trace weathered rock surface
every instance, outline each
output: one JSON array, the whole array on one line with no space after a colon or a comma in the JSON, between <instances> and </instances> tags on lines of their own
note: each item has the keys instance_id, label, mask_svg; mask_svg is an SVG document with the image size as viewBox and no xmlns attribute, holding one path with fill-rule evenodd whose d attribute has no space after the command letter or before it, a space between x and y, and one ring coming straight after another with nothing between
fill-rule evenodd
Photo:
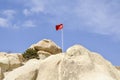
<instances>
[{"instance_id":1,"label":"weathered rock surface","mask_svg":"<svg viewBox=\"0 0 120 80\"><path fill-rule=\"evenodd\" d=\"M116 66L117 69L120 70L120 66Z\"/></svg>"},{"instance_id":2,"label":"weathered rock surface","mask_svg":"<svg viewBox=\"0 0 120 80\"><path fill-rule=\"evenodd\" d=\"M40 65L39 70L38 76L36 80L62 80L58 78L60 78L60 73L61 69L60 68L60 64L64 56L62 55L64 54L56 54L58 55L53 55L49 57L43 61L42 61ZM49 66L48 67L48 65L49 65Z\"/></svg>"},{"instance_id":3,"label":"weathered rock surface","mask_svg":"<svg viewBox=\"0 0 120 80\"><path fill-rule=\"evenodd\" d=\"M120 71L108 61L106 60L101 56L98 53L92 52L83 47L79 45L74 45L76 46L73 46L68 49L67 49L66 53L60 53L55 55L51 55L51 56L45 59L41 60L37 60L33 59L28 61L24 66L17 68L7 74L3 80L120 80ZM41 53L50 54L45 52L41 50L43 52L39 52Z\"/></svg>"},{"instance_id":4,"label":"weathered rock surface","mask_svg":"<svg viewBox=\"0 0 120 80\"><path fill-rule=\"evenodd\" d=\"M32 59L28 61L25 65L14 70L8 73L4 79L2 80L36 80L37 75L40 62L40 61L36 59Z\"/></svg>"},{"instance_id":5,"label":"weathered rock surface","mask_svg":"<svg viewBox=\"0 0 120 80\"><path fill-rule=\"evenodd\" d=\"M19 57L19 54L10 54L6 55L9 61L9 70L11 70L21 66L22 64L22 62Z\"/></svg>"},{"instance_id":6,"label":"weathered rock surface","mask_svg":"<svg viewBox=\"0 0 120 80\"><path fill-rule=\"evenodd\" d=\"M0 52L0 66L3 72L5 72L9 70L9 64L10 66L9 61L9 60L7 56L6 57L7 53L3 52Z\"/></svg>"},{"instance_id":7,"label":"weathered rock surface","mask_svg":"<svg viewBox=\"0 0 120 80\"><path fill-rule=\"evenodd\" d=\"M63 50L52 41L47 39L43 39L45 40L42 40L39 42L35 44L31 45L30 49L31 48L32 48L38 51L43 51L47 52L51 54L55 54L63 52L61 51Z\"/></svg>"},{"instance_id":8,"label":"weathered rock surface","mask_svg":"<svg viewBox=\"0 0 120 80\"><path fill-rule=\"evenodd\" d=\"M40 66L38 75L37 80L119 80L120 78L120 73L114 66L99 55L95 53L89 51L83 47L78 45L77 45L75 46L74 46L68 49L65 55L65 56L58 54L60 55L51 56L45 60L44 61L41 66ZM53 65L51 66L47 66L46 63L50 65ZM47 75L47 77L44 76ZM43 72L44 74L41 73Z\"/></svg>"},{"instance_id":9,"label":"weathered rock surface","mask_svg":"<svg viewBox=\"0 0 120 80\"><path fill-rule=\"evenodd\" d=\"M51 55L51 53L44 51L38 51L37 54L38 54L40 59L44 59Z\"/></svg>"},{"instance_id":10,"label":"weathered rock surface","mask_svg":"<svg viewBox=\"0 0 120 80\"><path fill-rule=\"evenodd\" d=\"M77 45L75 46L74 46L68 49L66 54L67 58L66 56L63 60L63 63L61 64L62 68L61 70L64 74L63 73L61 77L62 79L63 80L69 79L74 80L119 80L120 78L120 73L111 63L106 60L101 56L96 53L88 51L88 50L81 46Z\"/></svg>"},{"instance_id":11,"label":"weathered rock surface","mask_svg":"<svg viewBox=\"0 0 120 80\"><path fill-rule=\"evenodd\" d=\"M1 67L0 68L0 80L2 80L4 77Z\"/></svg>"},{"instance_id":12,"label":"weathered rock surface","mask_svg":"<svg viewBox=\"0 0 120 80\"><path fill-rule=\"evenodd\" d=\"M14 54L8 54L4 52L0 52L0 66L3 72L9 71L13 69L21 66L22 64L22 55L21 54L17 54L13 53Z\"/></svg>"}]
</instances>

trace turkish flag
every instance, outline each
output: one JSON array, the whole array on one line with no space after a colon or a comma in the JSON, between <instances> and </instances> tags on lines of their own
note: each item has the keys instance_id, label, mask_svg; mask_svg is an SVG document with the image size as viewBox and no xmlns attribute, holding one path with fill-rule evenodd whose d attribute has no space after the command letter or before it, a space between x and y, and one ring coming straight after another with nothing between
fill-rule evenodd
<instances>
[{"instance_id":1,"label":"turkish flag","mask_svg":"<svg viewBox=\"0 0 120 80\"><path fill-rule=\"evenodd\" d=\"M58 24L60 25L56 25L56 29L57 31L62 29L63 28L63 24Z\"/></svg>"}]
</instances>

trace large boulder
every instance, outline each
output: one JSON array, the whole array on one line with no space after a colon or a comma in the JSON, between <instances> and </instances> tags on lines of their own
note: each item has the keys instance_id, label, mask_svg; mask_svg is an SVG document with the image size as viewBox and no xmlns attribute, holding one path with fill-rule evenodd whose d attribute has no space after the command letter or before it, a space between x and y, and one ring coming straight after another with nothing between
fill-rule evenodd
<instances>
[{"instance_id":1,"label":"large boulder","mask_svg":"<svg viewBox=\"0 0 120 80\"><path fill-rule=\"evenodd\" d=\"M28 61L25 65L20 67L16 69L15 69L7 74L3 80L36 80L37 75L40 62L41 61L36 59L32 59Z\"/></svg>"},{"instance_id":2,"label":"large boulder","mask_svg":"<svg viewBox=\"0 0 120 80\"><path fill-rule=\"evenodd\" d=\"M109 62L102 57L103 56L98 55L98 53L91 52L83 47L79 45L75 45L75 46L69 48L65 54L64 55L62 54L55 55L51 56L43 61L42 63L41 61L41 64L39 68L39 72L38 75L37 80L119 80L120 78L120 72Z\"/></svg>"},{"instance_id":3,"label":"large boulder","mask_svg":"<svg viewBox=\"0 0 120 80\"><path fill-rule=\"evenodd\" d=\"M69 79L74 80L119 80L120 78L120 73L111 63L106 60L101 56L97 53L91 52L86 49L83 47L79 45L76 45L72 47L67 50L66 57L64 58L62 64L61 62L62 70L61 68L61 73L63 73L65 74L62 74L61 79L64 80L68 79L69 80Z\"/></svg>"},{"instance_id":4,"label":"large boulder","mask_svg":"<svg viewBox=\"0 0 120 80\"><path fill-rule=\"evenodd\" d=\"M39 42L35 44L31 45L30 49L31 48L32 48L38 51L42 51L49 52L51 54L55 54L63 52L61 51L63 50L52 41L47 39L43 39L45 40L42 40Z\"/></svg>"}]
</instances>

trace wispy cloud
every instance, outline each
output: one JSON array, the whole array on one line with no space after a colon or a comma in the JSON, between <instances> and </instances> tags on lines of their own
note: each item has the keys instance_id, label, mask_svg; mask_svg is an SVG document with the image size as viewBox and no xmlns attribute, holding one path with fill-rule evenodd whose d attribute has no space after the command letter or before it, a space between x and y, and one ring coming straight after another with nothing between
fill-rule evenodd
<instances>
[{"instance_id":1,"label":"wispy cloud","mask_svg":"<svg viewBox=\"0 0 120 80\"><path fill-rule=\"evenodd\" d=\"M79 3L77 11L77 15L83 20L83 24L85 27L86 28L90 31L102 34L109 34L109 35L113 34L111 35L116 34L120 34L119 27L120 29L120 16L119 18L120 14L120 8L117 7L120 7L120 5L118 4L120 4L117 0L113 1L104 0L103 2L103 0L99 1L89 0L91 1L85 0L83 1L80 2L82 3Z\"/></svg>"},{"instance_id":2,"label":"wispy cloud","mask_svg":"<svg viewBox=\"0 0 120 80\"><path fill-rule=\"evenodd\" d=\"M48 1L50 0L29 0L29 2L24 0L24 1L19 2L24 5L24 8L21 13L22 17L25 17L25 19L23 20L18 20L19 22L19 24L24 24L27 26L35 26L33 23L36 22L37 25L39 19L39 21L44 21L44 19L50 17L52 14L51 22L55 23L54 24L58 22L63 22L66 26L67 29L75 30L76 29L88 31L94 33L96 33L104 35L115 35L115 36L120 38L119 36L120 34L120 29L119 31L120 25L120 1L118 0L70 0L60 0L58 1L54 0ZM10 10L6 10L8 11L3 11L4 15L8 16L12 16L13 17L17 12ZM43 17L43 15L41 19L41 16L40 18L41 14L48 14ZM4 23L8 21L9 20L3 20ZM29 21L29 20L33 18L34 18L34 21L33 20ZM37 15L37 17L35 16ZM17 19L16 17L15 19ZM23 15L24 13L24 16Z\"/></svg>"},{"instance_id":3,"label":"wispy cloud","mask_svg":"<svg viewBox=\"0 0 120 80\"><path fill-rule=\"evenodd\" d=\"M25 27L36 27L35 23L31 20L28 20L24 22L22 26Z\"/></svg>"},{"instance_id":4,"label":"wispy cloud","mask_svg":"<svg viewBox=\"0 0 120 80\"><path fill-rule=\"evenodd\" d=\"M45 1L39 0L30 0L28 5L28 3L25 3L26 7L23 11L23 14L27 16L30 15L34 14L35 13L39 13L44 11L44 3L43 2Z\"/></svg>"},{"instance_id":5,"label":"wispy cloud","mask_svg":"<svg viewBox=\"0 0 120 80\"><path fill-rule=\"evenodd\" d=\"M62 1L50 0L52 1L46 0L31 0L29 7L28 5L27 13L45 13L53 15L57 17L57 18L64 17L60 20L64 20L65 23L74 24L74 26L68 26L73 29L71 30L78 29L82 29L87 31L96 33L106 35L116 35L118 38L120 34L120 29L119 31L120 25L120 1L118 0L110 1L112 0L76 0L72 1L66 0L67 1ZM35 9L37 10L34 10Z\"/></svg>"},{"instance_id":6,"label":"wispy cloud","mask_svg":"<svg viewBox=\"0 0 120 80\"><path fill-rule=\"evenodd\" d=\"M24 15L27 16L31 15L31 13L28 9L24 9L23 12Z\"/></svg>"},{"instance_id":7,"label":"wispy cloud","mask_svg":"<svg viewBox=\"0 0 120 80\"><path fill-rule=\"evenodd\" d=\"M26 20L21 20L16 17L20 15L17 14L17 11L9 9L5 10L2 10L0 14L1 15L0 20L0 27L5 28L19 29L22 28L28 28L35 27L36 26L33 20L25 19ZM30 13L26 11L25 14L27 15Z\"/></svg>"},{"instance_id":8,"label":"wispy cloud","mask_svg":"<svg viewBox=\"0 0 120 80\"><path fill-rule=\"evenodd\" d=\"M1 13L4 15L8 18L10 19L13 18L16 13L16 11L15 10L11 10L7 9L9 10L5 10Z\"/></svg>"},{"instance_id":9,"label":"wispy cloud","mask_svg":"<svg viewBox=\"0 0 120 80\"><path fill-rule=\"evenodd\" d=\"M14 16L16 13L16 11L15 10L11 10L7 9L9 10L2 10L0 14L1 15L2 15L0 18L0 27L2 27L7 28L12 27L12 21L14 17Z\"/></svg>"},{"instance_id":10,"label":"wispy cloud","mask_svg":"<svg viewBox=\"0 0 120 80\"><path fill-rule=\"evenodd\" d=\"M1 18L0 19L0 27L8 27L9 25L9 21L7 19Z\"/></svg>"}]
</instances>

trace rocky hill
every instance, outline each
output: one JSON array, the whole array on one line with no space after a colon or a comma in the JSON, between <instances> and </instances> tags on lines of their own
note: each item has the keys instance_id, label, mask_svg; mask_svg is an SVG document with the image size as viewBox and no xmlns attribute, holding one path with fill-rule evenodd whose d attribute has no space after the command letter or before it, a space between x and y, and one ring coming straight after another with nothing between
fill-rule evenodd
<instances>
[{"instance_id":1,"label":"rocky hill","mask_svg":"<svg viewBox=\"0 0 120 80\"><path fill-rule=\"evenodd\" d=\"M120 80L120 73L119 69L114 66L108 61L101 56L100 54L90 51L82 46L80 45L75 45L67 49L67 51L63 53L62 52L61 48L54 43L53 41L45 39L33 45L31 45L29 49L33 49L36 53L38 56L37 58L33 57L32 58L28 56L26 57L23 56L23 54L8 54L4 52L0 52L0 80ZM29 53L26 54L29 55ZM34 54L30 55L31 56Z\"/></svg>"}]
</instances>

